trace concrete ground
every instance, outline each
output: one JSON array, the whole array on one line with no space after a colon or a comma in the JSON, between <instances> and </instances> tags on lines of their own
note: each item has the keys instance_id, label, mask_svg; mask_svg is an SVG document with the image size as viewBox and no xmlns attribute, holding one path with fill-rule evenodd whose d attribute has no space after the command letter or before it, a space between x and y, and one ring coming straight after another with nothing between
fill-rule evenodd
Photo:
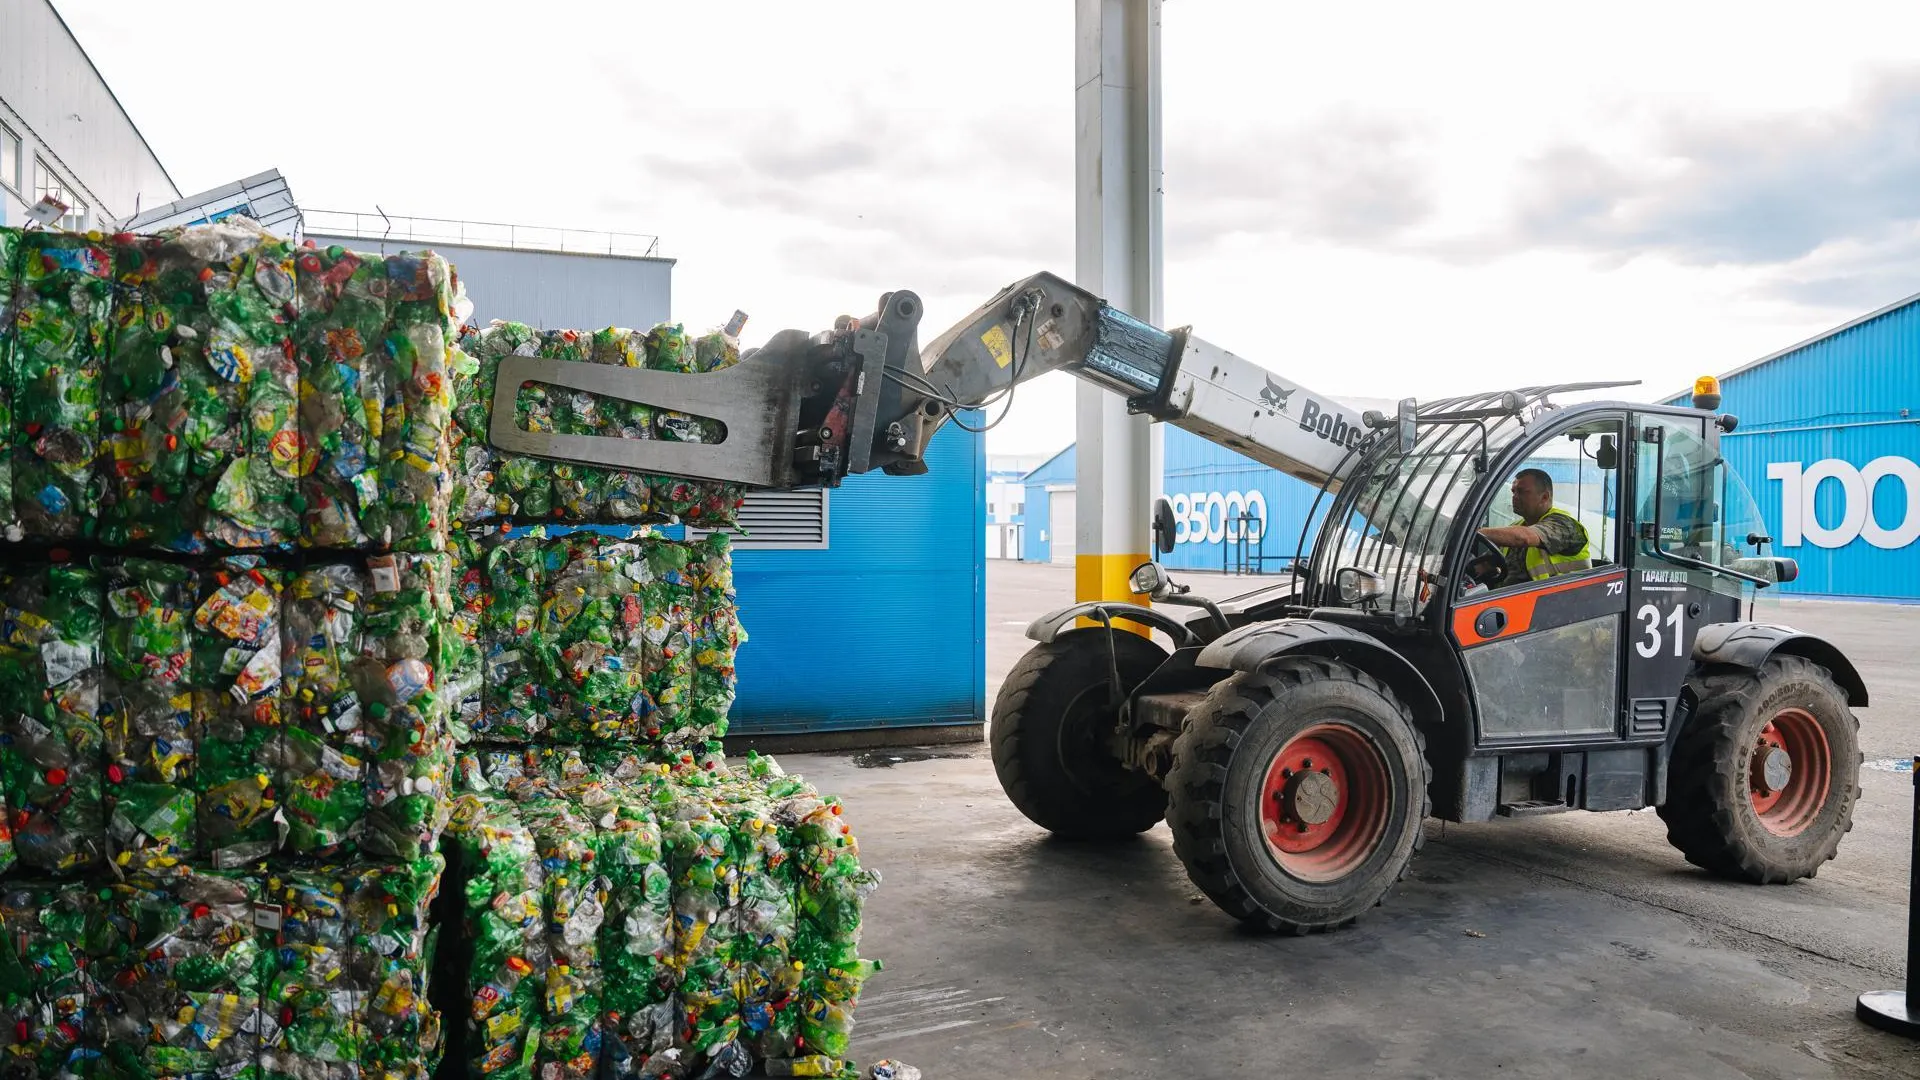
<instances>
[{"instance_id":1,"label":"concrete ground","mask_svg":"<svg viewBox=\"0 0 1920 1080\"><path fill-rule=\"evenodd\" d=\"M929 1077L1188 1078L1293 1076L1710 1078L1909 1077L1920 1075L1920 1048L1861 1026L1851 1015L1856 994L1902 984L1913 780L1892 763L1920 749L1920 667L1913 660L1920 608L1780 601L1759 614L1831 636L1858 662L1876 702L1860 714L1867 769L1853 833L1819 878L1785 887L1754 887L1715 881L1681 861L1654 813L1569 814L1474 826L1428 822L1429 844L1402 885L1354 929L1302 939L1252 937L1196 893L1174 856L1164 824L1132 843L1097 848L1054 841L1010 807L980 746L783 757L785 766L844 796L866 860L886 878L870 903L863 951L886 962L861 1000L852 1048L861 1062L889 1056L919 1065ZM1026 646L1020 630L1031 617L1071 596L1070 570L990 562L989 697ZM1185 574L1198 591L1234 592L1241 586Z\"/></svg>"}]
</instances>

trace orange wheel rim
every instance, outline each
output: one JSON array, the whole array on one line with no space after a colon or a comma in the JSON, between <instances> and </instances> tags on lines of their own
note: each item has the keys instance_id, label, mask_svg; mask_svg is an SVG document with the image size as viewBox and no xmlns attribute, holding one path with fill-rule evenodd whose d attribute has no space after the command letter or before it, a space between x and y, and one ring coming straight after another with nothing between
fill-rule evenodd
<instances>
[{"instance_id":1,"label":"orange wheel rim","mask_svg":"<svg viewBox=\"0 0 1920 1080\"><path fill-rule=\"evenodd\" d=\"M1831 786L1831 753L1824 731L1816 719L1805 709L1792 707L1780 710L1760 732L1751 753L1749 784L1751 803L1762 826L1775 836L1792 837L1804 832L1819 815L1827 801Z\"/></svg>"},{"instance_id":2,"label":"orange wheel rim","mask_svg":"<svg viewBox=\"0 0 1920 1080\"><path fill-rule=\"evenodd\" d=\"M1309 882L1331 882L1352 873L1374 853L1385 834L1391 801L1391 780L1384 757L1369 737L1345 723L1326 723L1301 732L1282 746L1269 764L1261 790L1260 819L1267 850L1279 867L1290 875Z\"/></svg>"}]
</instances>

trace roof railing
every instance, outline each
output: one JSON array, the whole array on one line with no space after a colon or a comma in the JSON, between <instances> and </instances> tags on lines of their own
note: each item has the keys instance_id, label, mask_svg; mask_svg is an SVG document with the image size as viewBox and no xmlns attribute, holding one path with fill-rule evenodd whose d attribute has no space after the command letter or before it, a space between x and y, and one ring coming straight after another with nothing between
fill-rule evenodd
<instances>
[{"instance_id":1,"label":"roof railing","mask_svg":"<svg viewBox=\"0 0 1920 1080\"><path fill-rule=\"evenodd\" d=\"M660 257L660 236L597 230L566 229L505 223L343 211L303 209L305 234L342 235L402 244L442 244L519 250L638 257Z\"/></svg>"}]
</instances>

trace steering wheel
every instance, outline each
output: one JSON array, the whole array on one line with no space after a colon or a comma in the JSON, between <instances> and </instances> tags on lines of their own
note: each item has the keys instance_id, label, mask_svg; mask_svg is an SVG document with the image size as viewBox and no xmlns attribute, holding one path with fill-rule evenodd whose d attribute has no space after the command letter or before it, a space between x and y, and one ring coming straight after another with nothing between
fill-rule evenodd
<instances>
[{"instance_id":1,"label":"steering wheel","mask_svg":"<svg viewBox=\"0 0 1920 1080\"><path fill-rule=\"evenodd\" d=\"M1471 543L1468 558L1461 575L1461 588L1476 584L1491 588L1499 583L1505 572L1505 556L1501 549L1484 535L1476 533Z\"/></svg>"}]
</instances>

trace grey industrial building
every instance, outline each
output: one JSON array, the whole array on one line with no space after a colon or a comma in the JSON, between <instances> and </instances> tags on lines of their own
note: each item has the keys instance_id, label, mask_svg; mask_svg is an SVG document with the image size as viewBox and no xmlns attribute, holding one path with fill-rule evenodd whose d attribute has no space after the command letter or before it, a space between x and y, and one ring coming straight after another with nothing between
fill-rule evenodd
<instances>
[{"instance_id":1,"label":"grey industrial building","mask_svg":"<svg viewBox=\"0 0 1920 1080\"><path fill-rule=\"evenodd\" d=\"M59 224L77 230L116 226L141 210L179 198L181 193L57 12L47 0L0 3L0 225L23 225L28 209L50 194L71 209Z\"/></svg>"}]
</instances>

